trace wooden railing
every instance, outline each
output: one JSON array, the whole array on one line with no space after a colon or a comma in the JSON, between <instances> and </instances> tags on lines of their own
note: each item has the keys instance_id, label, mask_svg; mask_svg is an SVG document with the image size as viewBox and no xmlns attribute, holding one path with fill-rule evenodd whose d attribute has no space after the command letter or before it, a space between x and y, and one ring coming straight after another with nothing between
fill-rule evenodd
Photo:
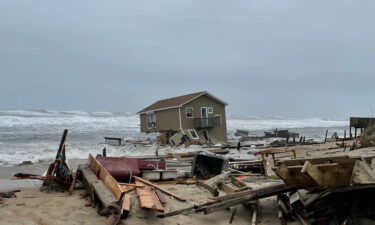
<instances>
[{"instance_id":1,"label":"wooden railing","mask_svg":"<svg viewBox=\"0 0 375 225\"><path fill-rule=\"evenodd\" d=\"M214 117L198 118L194 118L194 124L195 128L211 128L216 127L221 125L221 117L219 116L212 116Z\"/></svg>"}]
</instances>

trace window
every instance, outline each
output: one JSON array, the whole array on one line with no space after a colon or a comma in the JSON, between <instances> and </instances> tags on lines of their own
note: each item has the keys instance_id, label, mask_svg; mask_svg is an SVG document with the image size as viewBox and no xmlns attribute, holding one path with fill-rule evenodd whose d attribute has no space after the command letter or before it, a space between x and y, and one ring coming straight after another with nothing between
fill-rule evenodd
<instances>
[{"instance_id":1,"label":"window","mask_svg":"<svg viewBox=\"0 0 375 225\"><path fill-rule=\"evenodd\" d=\"M191 107L189 107L185 109L186 114L186 118L193 118L193 108Z\"/></svg>"},{"instance_id":2,"label":"window","mask_svg":"<svg viewBox=\"0 0 375 225\"><path fill-rule=\"evenodd\" d=\"M213 114L213 107L208 107L207 112L208 110L208 114Z\"/></svg>"},{"instance_id":3,"label":"window","mask_svg":"<svg viewBox=\"0 0 375 225\"><path fill-rule=\"evenodd\" d=\"M222 124L221 115L216 115L213 117L213 121L214 125L219 126L223 125Z\"/></svg>"},{"instance_id":4,"label":"window","mask_svg":"<svg viewBox=\"0 0 375 225\"><path fill-rule=\"evenodd\" d=\"M147 114L147 119L148 127L149 129L157 127L156 126L156 119L154 111L153 113L151 113Z\"/></svg>"},{"instance_id":5,"label":"window","mask_svg":"<svg viewBox=\"0 0 375 225\"><path fill-rule=\"evenodd\" d=\"M199 139L199 137L195 130L188 130L189 133L193 140L194 139Z\"/></svg>"}]
</instances>

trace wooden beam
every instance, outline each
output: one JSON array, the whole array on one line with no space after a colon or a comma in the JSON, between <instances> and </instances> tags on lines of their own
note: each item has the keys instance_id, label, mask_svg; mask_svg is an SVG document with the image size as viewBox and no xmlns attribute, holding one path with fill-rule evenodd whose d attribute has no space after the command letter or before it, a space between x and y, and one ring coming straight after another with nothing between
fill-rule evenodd
<instances>
[{"instance_id":1,"label":"wooden beam","mask_svg":"<svg viewBox=\"0 0 375 225\"><path fill-rule=\"evenodd\" d=\"M218 190L217 189L217 188L211 186L206 184L205 182L198 180L196 180L196 186L199 186L204 188L213 194L213 196L218 196L219 194Z\"/></svg>"},{"instance_id":2,"label":"wooden beam","mask_svg":"<svg viewBox=\"0 0 375 225\"><path fill-rule=\"evenodd\" d=\"M308 161L305 161L305 163L301 171L301 173L308 177L316 183L316 185L324 186L324 174L317 166L313 165Z\"/></svg>"},{"instance_id":3,"label":"wooden beam","mask_svg":"<svg viewBox=\"0 0 375 225\"><path fill-rule=\"evenodd\" d=\"M358 160L357 160L353 169L352 175L351 178L351 184L366 184L375 183L375 170L371 168L371 167L366 161Z\"/></svg>"}]
</instances>

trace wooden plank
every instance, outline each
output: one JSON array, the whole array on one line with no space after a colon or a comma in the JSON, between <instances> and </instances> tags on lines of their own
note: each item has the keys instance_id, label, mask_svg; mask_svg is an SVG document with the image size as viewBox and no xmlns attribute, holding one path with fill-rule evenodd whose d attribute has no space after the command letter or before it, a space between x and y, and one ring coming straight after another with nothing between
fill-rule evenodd
<instances>
[{"instance_id":1,"label":"wooden plank","mask_svg":"<svg viewBox=\"0 0 375 225\"><path fill-rule=\"evenodd\" d=\"M246 183L241 180L240 179L233 176L231 176L231 183L236 186L240 188L247 187L249 187Z\"/></svg>"},{"instance_id":2,"label":"wooden plank","mask_svg":"<svg viewBox=\"0 0 375 225\"><path fill-rule=\"evenodd\" d=\"M160 190L153 188L153 190L156 194L159 200L163 205L166 204L166 200L164 196L163 195L163 194Z\"/></svg>"},{"instance_id":3,"label":"wooden plank","mask_svg":"<svg viewBox=\"0 0 375 225\"><path fill-rule=\"evenodd\" d=\"M203 210L204 214L207 214L212 213L223 209L232 207L233 206L251 201L276 195L292 191L297 189L297 187L292 187L286 186L275 189L268 187L256 190L253 191L253 194L242 196L232 199L226 200L222 202L210 205L196 210L196 212L202 212Z\"/></svg>"},{"instance_id":4,"label":"wooden plank","mask_svg":"<svg viewBox=\"0 0 375 225\"><path fill-rule=\"evenodd\" d=\"M285 183L291 186L296 186L300 184L296 181L296 177L293 175L285 164L282 164L277 168L276 173Z\"/></svg>"},{"instance_id":5,"label":"wooden plank","mask_svg":"<svg viewBox=\"0 0 375 225\"><path fill-rule=\"evenodd\" d=\"M248 195L251 195L258 192L259 188L258 190L248 190L238 193L229 194L224 196L214 198L220 201L224 201L240 197ZM284 184L278 184L272 185L262 188L263 192L264 191L270 190L269 191L273 190L277 190L282 189L288 187L288 185Z\"/></svg>"},{"instance_id":6,"label":"wooden plank","mask_svg":"<svg viewBox=\"0 0 375 225\"><path fill-rule=\"evenodd\" d=\"M121 190L123 193L127 193L131 191L136 189L136 187L134 186L121 186Z\"/></svg>"},{"instance_id":7,"label":"wooden plank","mask_svg":"<svg viewBox=\"0 0 375 225\"><path fill-rule=\"evenodd\" d=\"M69 189L69 194L72 195L74 191L77 178L78 171L77 171L73 178L72 184L71 185Z\"/></svg>"},{"instance_id":8,"label":"wooden plank","mask_svg":"<svg viewBox=\"0 0 375 225\"><path fill-rule=\"evenodd\" d=\"M306 161L301 171L301 173L307 176L316 183L316 185L324 186L324 174L317 166L313 165L308 161Z\"/></svg>"},{"instance_id":9,"label":"wooden plank","mask_svg":"<svg viewBox=\"0 0 375 225\"><path fill-rule=\"evenodd\" d=\"M157 197L155 193L152 189L152 186L147 185L143 188L136 188L137 194L139 197L140 204L142 208L149 209L153 211L164 212L164 209L161 203ZM138 180L135 181L136 185L142 185L142 182Z\"/></svg>"},{"instance_id":10,"label":"wooden plank","mask_svg":"<svg viewBox=\"0 0 375 225\"><path fill-rule=\"evenodd\" d=\"M98 174L100 180L101 179L110 191L113 193L116 198L116 199L120 200L122 193L122 189L120 185L106 169L90 154L89 156L89 160L90 164L89 165L92 170Z\"/></svg>"},{"instance_id":11,"label":"wooden plank","mask_svg":"<svg viewBox=\"0 0 375 225\"><path fill-rule=\"evenodd\" d=\"M217 185L227 178L228 178L231 172L232 171L225 171L220 174L213 177L205 181L205 185L206 184L213 187L217 186Z\"/></svg>"},{"instance_id":12,"label":"wooden plank","mask_svg":"<svg viewBox=\"0 0 375 225\"><path fill-rule=\"evenodd\" d=\"M98 199L102 202L105 207L109 207L111 206L118 201L113 194L105 185L101 180L99 180L91 182L91 187L92 185L93 189L98 197Z\"/></svg>"},{"instance_id":13,"label":"wooden plank","mask_svg":"<svg viewBox=\"0 0 375 225\"><path fill-rule=\"evenodd\" d=\"M132 199L132 195L130 194L125 194L123 198L122 209L128 211L130 211L131 203Z\"/></svg>"},{"instance_id":14,"label":"wooden plank","mask_svg":"<svg viewBox=\"0 0 375 225\"><path fill-rule=\"evenodd\" d=\"M60 154L64 154L64 155L66 154L62 152L65 152L65 147L66 139L68 132L68 131L66 128L63 133L63 135L61 139L60 143L55 159L58 159ZM65 161L65 158L64 159Z\"/></svg>"},{"instance_id":15,"label":"wooden plank","mask_svg":"<svg viewBox=\"0 0 375 225\"><path fill-rule=\"evenodd\" d=\"M218 190L217 189L217 188L211 186L206 184L206 183L202 181L196 180L196 186L199 186L204 188L210 192L215 196L218 196L219 194Z\"/></svg>"},{"instance_id":16,"label":"wooden plank","mask_svg":"<svg viewBox=\"0 0 375 225\"><path fill-rule=\"evenodd\" d=\"M137 180L135 181L139 181L142 183L138 185L141 185L143 183L151 186L171 196L180 201L185 201L187 200L169 191L164 189L159 186L148 181L136 176L133 177ZM138 187L137 190L139 189Z\"/></svg>"},{"instance_id":17,"label":"wooden plank","mask_svg":"<svg viewBox=\"0 0 375 225\"><path fill-rule=\"evenodd\" d=\"M93 200L94 198L94 191L91 185L91 183L99 180L97 176L93 173L91 169L90 169L85 165L79 165L77 171L81 171L80 172L82 175L82 180L86 189L89 193L92 198Z\"/></svg>"},{"instance_id":18,"label":"wooden plank","mask_svg":"<svg viewBox=\"0 0 375 225\"><path fill-rule=\"evenodd\" d=\"M228 193L236 193L236 189L232 188L230 185L223 183L220 184L220 189L225 192Z\"/></svg>"},{"instance_id":19,"label":"wooden plank","mask_svg":"<svg viewBox=\"0 0 375 225\"><path fill-rule=\"evenodd\" d=\"M375 183L375 170L373 170L369 164L365 161L357 160L355 164L351 178L351 184L366 184Z\"/></svg>"},{"instance_id":20,"label":"wooden plank","mask_svg":"<svg viewBox=\"0 0 375 225\"><path fill-rule=\"evenodd\" d=\"M258 219L258 210L259 204L258 199L255 203L255 204L252 205L252 210L251 223L249 224L253 225L257 225Z\"/></svg>"}]
</instances>

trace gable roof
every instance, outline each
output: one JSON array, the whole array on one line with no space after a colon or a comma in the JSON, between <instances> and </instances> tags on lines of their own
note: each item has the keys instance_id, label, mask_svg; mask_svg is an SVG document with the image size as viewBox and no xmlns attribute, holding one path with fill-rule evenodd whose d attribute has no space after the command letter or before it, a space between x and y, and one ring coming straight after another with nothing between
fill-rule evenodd
<instances>
[{"instance_id":1,"label":"gable roof","mask_svg":"<svg viewBox=\"0 0 375 225\"><path fill-rule=\"evenodd\" d=\"M225 105L229 105L227 103L219 99L205 91L201 92L199 92L180 96L161 100L158 101L138 112L138 114L141 114L153 111L157 111L162 110L176 108L180 107L185 104L203 95L206 95L211 98Z\"/></svg>"}]
</instances>

